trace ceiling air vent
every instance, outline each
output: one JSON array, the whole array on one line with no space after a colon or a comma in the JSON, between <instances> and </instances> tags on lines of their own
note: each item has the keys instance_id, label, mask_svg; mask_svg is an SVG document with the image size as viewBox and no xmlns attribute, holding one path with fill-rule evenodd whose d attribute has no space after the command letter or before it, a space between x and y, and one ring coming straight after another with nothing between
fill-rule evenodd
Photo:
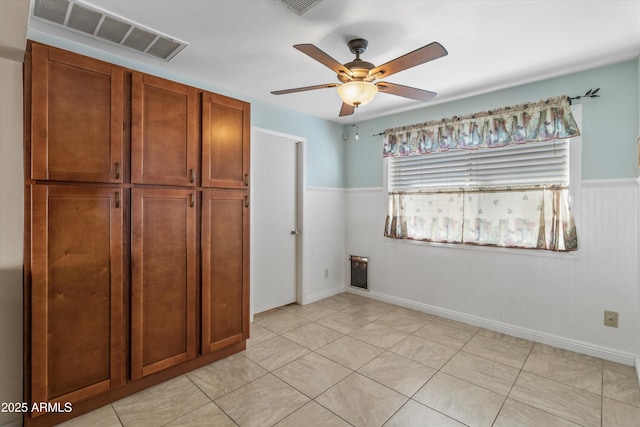
<instances>
[{"instance_id":1,"label":"ceiling air vent","mask_svg":"<svg viewBox=\"0 0 640 427\"><path fill-rule=\"evenodd\" d=\"M78 0L35 0L33 10L34 17L53 25L99 40L119 45L151 56L169 61L185 48L188 44L137 23L125 19L92 6L85 4Z\"/></svg>"},{"instance_id":2,"label":"ceiling air vent","mask_svg":"<svg viewBox=\"0 0 640 427\"><path fill-rule=\"evenodd\" d=\"M302 15L308 11L314 6L323 0L281 0L290 10L292 10L299 15Z\"/></svg>"}]
</instances>

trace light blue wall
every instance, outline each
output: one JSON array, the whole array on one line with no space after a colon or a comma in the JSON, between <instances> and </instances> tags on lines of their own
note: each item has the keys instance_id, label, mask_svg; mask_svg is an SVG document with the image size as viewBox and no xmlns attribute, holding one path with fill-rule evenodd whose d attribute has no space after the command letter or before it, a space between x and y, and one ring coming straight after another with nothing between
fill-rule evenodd
<instances>
[{"instance_id":1,"label":"light blue wall","mask_svg":"<svg viewBox=\"0 0 640 427\"><path fill-rule=\"evenodd\" d=\"M251 103L251 125L284 133L307 138L307 162L305 169L307 186L318 187L344 188L346 184L345 171L345 145L341 137L343 130L339 124L252 99L222 88L213 82L199 81L192 80L166 70L160 67L154 67L49 35L36 32L27 35L32 40L88 56L131 69L185 84L205 90L243 100Z\"/></svg>"},{"instance_id":2,"label":"light blue wall","mask_svg":"<svg viewBox=\"0 0 640 427\"><path fill-rule=\"evenodd\" d=\"M347 143L346 176L348 188L379 187L383 186L382 171L382 136L373 136L388 128L463 115L563 95L575 96L584 94L590 88L600 88L601 98L577 100L583 105L582 152L582 169L583 179L603 179L634 178L638 176L636 141L640 126L639 85L639 60L633 60L485 94L360 123L359 128L360 140L356 142L351 137Z\"/></svg>"}]
</instances>

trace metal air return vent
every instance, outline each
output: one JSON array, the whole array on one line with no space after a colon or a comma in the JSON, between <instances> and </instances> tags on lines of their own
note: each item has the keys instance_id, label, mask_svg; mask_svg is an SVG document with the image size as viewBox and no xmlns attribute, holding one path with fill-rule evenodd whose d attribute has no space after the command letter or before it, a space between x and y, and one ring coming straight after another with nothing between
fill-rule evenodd
<instances>
[{"instance_id":1,"label":"metal air return vent","mask_svg":"<svg viewBox=\"0 0 640 427\"><path fill-rule=\"evenodd\" d=\"M142 25L81 2L77 0L35 0L32 13L33 17L53 25L99 40L104 41L134 50L151 56L169 61L189 44L185 42L178 40Z\"/></svg>"},{"instance_id":2,"label":"metal air return vent","mask_svg":"<svg viewBox=\"0 0 640 427\"><path fill-rule=\"evenodd\" d=\"M289 9L293 11L299 15L302 15L308 11L314 6L323 0L281 0Z\"/></svg>"}]
</instances>

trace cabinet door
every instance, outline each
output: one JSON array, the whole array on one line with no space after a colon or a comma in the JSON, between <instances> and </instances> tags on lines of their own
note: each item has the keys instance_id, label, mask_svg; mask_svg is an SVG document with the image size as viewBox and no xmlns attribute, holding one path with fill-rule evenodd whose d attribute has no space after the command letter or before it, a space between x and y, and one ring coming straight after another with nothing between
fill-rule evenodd
<instances>
[{"instance_id":1,"label":"cabinet door","mask_svg":"<svg viewBox=\"0 0 640 427\"><path fill-rule=\"evenodd\" d=\"M123 349L123 238L122 234L123 214L121 189L62 186L35 185L31 187L32 239L31 264L32 268L31 287L31 397L33 402L75 402L108 390L125 383L125 355Z\"/></svg>"},{"instance_id":2,"label":"cabinet door","mask_svg":"<svg viewBox=\"0 0 640 427\"><path fill-rule=\"evenodd\" d=\"M246 191L207 189L203 191L202 224L202 353L212 352L245 339L249 337L249 220L248 195Z\"/></svg>"},{"instance_id":3,"label":"cabinet door","mask_svg":"<svg viewBox=\"0 0 640 427\"><path fill-rule=\"evenodd\" d=\"M247 189L249 185L250 126L250 104L234 99L211 93L203 93L202 108L202 172L203 176L202 185L208 187Z\"/></svg>"},{"instance_id":4,"label":"cabinet door","mask_svg":"<svg viewBox=\"0 0 640 427\"><path fill-rule=\"evenodd\" d=\"M196 317L196 212L194 191L165 189L132 189L132 302L131 373L133 380L145 376L195 357L196 345L195 321Z\"/></svg>"},{"instance_id":5,"label":"cabinet door","mask_svg":"<svg viewBox=\"0 0 640 427\"><path fill-rule=\"evenodd\" d=\"M123 148L124 74L121 68L85 57L34 43L32 47L31 107L32 127L32 163L31 178L41 180L77 181L88 182L122 182Z\"/></svg>"},{"instance_id":6,"label":"cabinet door","mask_svg":"<svg viewBox=\"0 0 640 427\"><path fill-rule=\"evenodd\" d=\"M132 182L142 184L156 184L190 186L195 186L196 179L198 127L197 89L148 75L132 72L132 150L131 154L132 170Z\"/></svg>"}]
</instances>

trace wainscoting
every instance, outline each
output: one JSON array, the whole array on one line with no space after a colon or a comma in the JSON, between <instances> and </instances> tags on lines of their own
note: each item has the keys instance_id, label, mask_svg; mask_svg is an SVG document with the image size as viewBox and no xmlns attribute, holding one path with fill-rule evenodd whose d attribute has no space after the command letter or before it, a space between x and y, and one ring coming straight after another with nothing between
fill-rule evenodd
<instances>
[{"instance_id":1,"label":"wainscoting","mask_svg":"<svg viewBox=\"0 0 640 427\"><path fill-rule=\"evenodd\" d=\"M578 228L579 250L573 253L554 253L523 250L422 243L387 239L382 236L386 209L386 194L382 188L347 189L347 253L356 253L369 257L369 297L570 350L633 366L640 351L640 331L638 283L638 182L630 180L583 181L574 209ZM619 312L619 328L603 326L604 309Z\"/></svg>"},{"instance_id":2,"label":"wainscoting","mask_svg":"<svg viewBox=\"0 0 640 427\"><path fill-rule=\"evenodd\" d=\"M303 279L302 303L307 304L344 292L347 274L348 256L345 248L347 231L345 222L346 202L346 190L337 188L306 187L303 196L303 223L301 229L301 238L303 250Z\"/></svg>"}]
</instances>

